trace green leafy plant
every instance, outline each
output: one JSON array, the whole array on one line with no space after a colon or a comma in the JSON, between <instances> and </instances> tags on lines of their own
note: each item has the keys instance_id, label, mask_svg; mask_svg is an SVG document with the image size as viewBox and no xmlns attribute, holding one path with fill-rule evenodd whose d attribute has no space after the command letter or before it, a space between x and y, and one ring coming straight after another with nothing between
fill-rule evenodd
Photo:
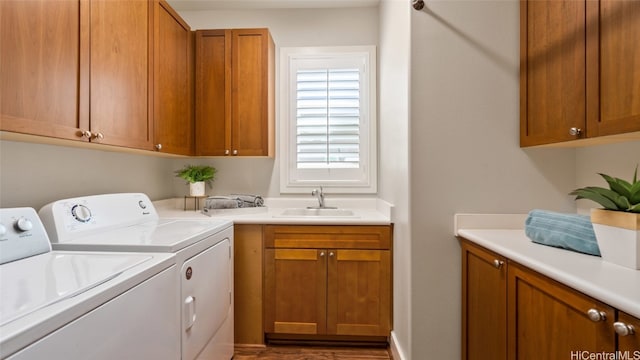
<instances>
[{"instance_id":1,"label":"green leafy plant","mask_svg":"<svg viewBox=\"0 0 640 360\"><path fill-rule=\"evenodd\" d=\"M175 171L176 177L179 177L187 181L187 183L193 183L203 181L211 187L213 181L215 177L217 170L213 167L205 165L185 165L183 168Z\"/></svg>"},{"instance_id":2,"label":"green leafy plant","mask_svg":"<svg viewBox=\"0 0 640 360\"><path fill-rule=\"evenodd\" d=\"M576 195L576 200L581 199L589 199L601 205L608 210L629 212L636 213L640 213L640 182L637 178L637 173L638 167L636 166L632 182L602 174L598 174L604 178L609 185L609 189L598 187L586 187L577 189L571 192L570 195Z\"/></svg>"}]
</instances>

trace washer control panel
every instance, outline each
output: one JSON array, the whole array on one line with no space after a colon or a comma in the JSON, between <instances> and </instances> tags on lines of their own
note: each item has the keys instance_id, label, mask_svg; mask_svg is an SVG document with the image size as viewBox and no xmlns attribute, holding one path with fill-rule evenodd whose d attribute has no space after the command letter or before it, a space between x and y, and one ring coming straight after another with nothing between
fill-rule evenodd
<instances>
[{"instance_id":1,"label":"washer control panel","mask_svg":"<svg viewBox=\"0 0 640 360\"><path fill-rule=\"evenodd\" d=\"M42 208L39 213L45 227L49 232L51 243L58 243L69 242L82 237L98 234L103 231L142 223L159 219L157 213L151 201L144 193L122 193L120 194L104 194L58 200Z\"/></svg>"},{"instance_id":2,"label":"washer control panel","mask_svg":"<svg viewBox=\"0 0 640 360\"><path fill-rule=\"evenodd\" d=\"M2 264L39 254L49 252L51 249L49 239L40 219L34 209L26 208L12 208L0 209L0 264Z\"/></svg>"}]
</instances>

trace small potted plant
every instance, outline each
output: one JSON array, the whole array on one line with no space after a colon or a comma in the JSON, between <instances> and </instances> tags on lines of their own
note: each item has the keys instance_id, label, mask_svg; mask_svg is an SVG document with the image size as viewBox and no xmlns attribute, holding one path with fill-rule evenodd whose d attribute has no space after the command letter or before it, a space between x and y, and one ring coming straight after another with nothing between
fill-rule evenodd
<instances>
[{"instance_id":1,"label":"small potted plant","mask_svg":"<svg viewBox=\"0 0 640 360\"><path fill-rule=\"evenodd\" d=\"M205 196L205 183L211 187L217 170L213 167L206 165L185 165L183 168L175 171L176 176L186 180L190 187L190 196Z\"/></svg>"},{"instance_id":2,"label":"small potted plant","mask_svg":"<svg viewBox=\"0 0 640 360\"><path fill-rule=\"evenodd\" d=\"M574 190L569 194L576 195L576 199L589 199L603 206L603 209L591 209L591 220L603 259L634 269L640 269L640 182L637 177L637 166L631 182L603 174L599 174L608 182L609 188L597 187L585 187Z\"/></svg>"}]
</instances>

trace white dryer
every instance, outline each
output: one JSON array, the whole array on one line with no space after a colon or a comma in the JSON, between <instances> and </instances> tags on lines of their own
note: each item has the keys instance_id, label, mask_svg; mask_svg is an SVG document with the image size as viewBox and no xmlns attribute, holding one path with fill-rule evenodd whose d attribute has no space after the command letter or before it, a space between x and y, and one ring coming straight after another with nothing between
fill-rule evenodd
<instances>
[{"instance_id":1,"label":"white dryer","mask_svg":"<svg viewBox=\"0 0 640 360\"><path fill-rule=\"evenodd\" d=\"M44 206L39 213L49 233L54 250L87 251L162 252L175 254L178 271L177 278L178 284L173 292L179 305L176 309L181 319L181 359L186 360L230 360L233 356L233 224L230 220L210 219L198 220L160 219L153 205L147 196L141 193L97 195L60 200Z\"/></svg>"},{"instance_id":2,"label":"white dryer","mask_svg":"<svg viewBox=\"0 0 640 360\"><path fill-rule=\"evenodd\" d=\"M34 209L29 208L0 209L0 359L24 360L47 359L59 360L74 359L160 359L173 360L180 356L180 343L176 340L179 318L172 310L178 305L175 297L165 295L176 287L176 271L174 254L158 253L108 253L53 251L44 228Z\"/></svg>"}]
</instances>

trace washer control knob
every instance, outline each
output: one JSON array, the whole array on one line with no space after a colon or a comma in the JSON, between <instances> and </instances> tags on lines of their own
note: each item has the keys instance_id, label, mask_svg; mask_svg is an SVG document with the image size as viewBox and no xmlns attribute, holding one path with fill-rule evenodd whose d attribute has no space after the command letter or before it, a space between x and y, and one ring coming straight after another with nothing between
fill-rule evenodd
<instances>
[{"instance_id":1,"label":"washer control knob","mask_svg":"<svg viewBox=\"0 0 640 360\"><path fill-rule=\"evenodd\" d=\"M144 210L145 208L146 210L147 206L145 202L141 200L138 203L139 207Z\"/></svg>"},{"instance_id":2,"label":"washer control knob","mask_svg":"<svg viewBox=\"0 0 640 360\"><path fill-rule=\"evenodd\" d=\"M91 216L92 216L91 212L89 208L83 205L77 204L72 207L71 212L72 216L78 221L84 223L85 223L91 220Z\"/></svg>"},{"instance_id":3,"label":"washer control knob","mask_svg":"<svg viewBox=\"0 0 640 360\"><path fill-rule=\"evenodd\" d=\"M27 219L28 218L21 217L15 222L14 226L17 231L21 232L25 232L30 230L33 228L33 224L31 220Z\"/></svg>"}]
</instances>

